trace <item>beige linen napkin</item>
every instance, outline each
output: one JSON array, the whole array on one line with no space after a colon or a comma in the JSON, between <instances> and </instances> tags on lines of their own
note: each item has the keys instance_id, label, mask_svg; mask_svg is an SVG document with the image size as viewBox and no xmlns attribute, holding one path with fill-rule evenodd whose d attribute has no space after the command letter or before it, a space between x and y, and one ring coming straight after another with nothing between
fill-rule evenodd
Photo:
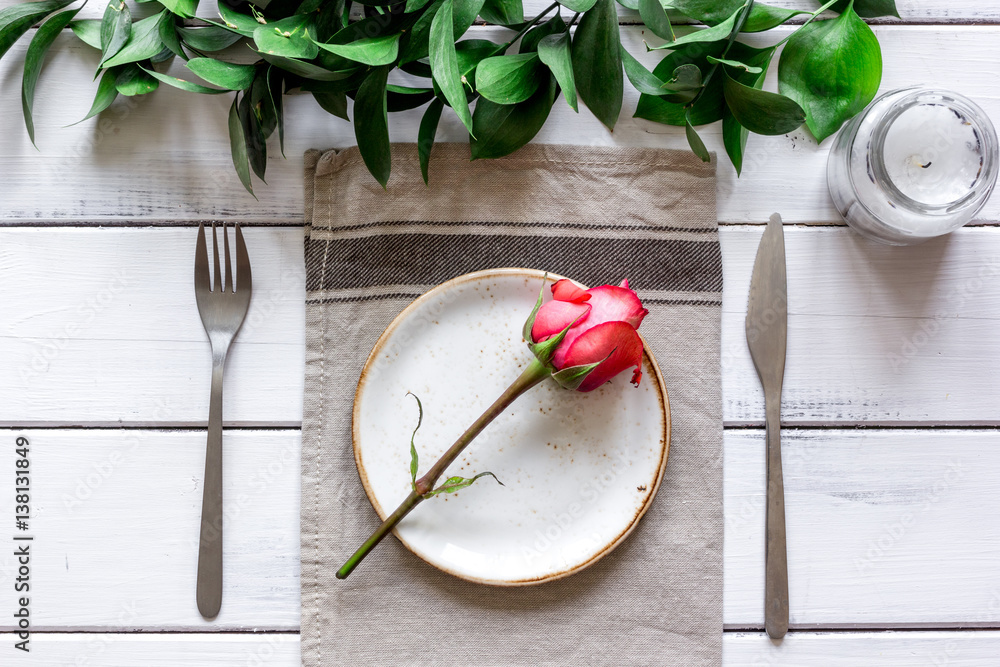
<instances>
[{"instance_id":1,"label":"beige linen napkin","mask_svg":"<svg viewBox=\"0 0 1000 667\"><path fill-rule=\"evenodd\" d=\"M720 369L721 260L715 208L715 167L686 152L651 149L530 145L505 159L469 162L467 146L434 146L428 188L422 184L415 145L393 146L393 175L385 192L367 172L357 150L306 153L306 371L302 445L301 568L302 665L529 665L720 665L722 635L722 439ZM579 574L537 586L498 588L467 582L437 570L410 553L394 537L387 538L346 581L336 580L334 572L379 523L359 480L352 451L351 416L354 388L368 352L393 317L416 297L437 284L463 273L494 267L526 267L552 271L592 285L629 279L650 311L641 329L666 379L672 413L672 440L665 475L655 500L634 532L613 552Z\"/></svg>"}]
</instances>

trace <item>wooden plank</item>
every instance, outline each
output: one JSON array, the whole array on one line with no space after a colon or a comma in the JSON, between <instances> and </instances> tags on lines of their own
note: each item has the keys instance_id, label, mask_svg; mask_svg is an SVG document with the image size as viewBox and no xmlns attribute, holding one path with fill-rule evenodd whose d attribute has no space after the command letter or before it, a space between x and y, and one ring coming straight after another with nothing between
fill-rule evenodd
<instances>
[{"instance_id":1,"label":"wooden plank","mask_svg":"<svg viewBox=\"0 0 1000 667\"><path fill-rule=\"evenodd\" d=\"M226 431L224 435L224 580L222 611L213 623L205 621L196 610L195 593L206 435L204 431L86 430L17 431L30 441L32 519L22 536L31 536L31 618L34 629L111 629L117 632L149 630L298 629L299 619L299 536L300 439L298 431ZM10 548L0 556L0 586L11 591L18 566ZM0 457L6 470L13 470L15 433L5 432ZM13 493L0 494L0 517L14 516ZM0 630L14 631L12 612L3 614Z\"/></svg>"},{"instance_id":2,"label":"wooden plank","mask_svg":"<svg viewBox=\"0 0 1000 667\"><path fill-rule=\"evenodd\" d=\"M280 158L276 143L272 142L267 185L257 183L259 202L242 190L231 166L226 121L230 96L197 96L164 86L150 96L120 100L99 118L65 128L85 115L97 85L91 81L98 54L67 36L60 37L51 53L36 96L36 132L40 153L33 148L23 128L17 91L26 42L18 42L0 63L0 113L6 131L0 134L0 169L6 176L0 223L175 221L222 218L269 223L301 221L301 154L307 149L354 145L353 126L322 111L310 96L291 96L287 101L286 159ZM840 223L825 188L825 160L831 140L818 147L803 129L781 137L751 137L743 176L739 180L724 158L719 162L719 220L730 223L765 221L771 212L779 209L787 222ZM883 91L916 83L912 72L920 71L919 83L955 89L973 96L993 118L1000 118L1000 82L993 74L993 52L986 46L1000 41L1000 26L876 26L884 54ZM639 95L627 84L622 117L612 135L586 109L576 115L560 100L536 140L541 142L660 147L688 149L683 131L631 118ZM393 114L390 124L393 141L415 141L421 110ZM642 40L650 36L634 26L622 30L625 46L650 67L661 59L657 52L646 53ZM465 141L467 134L453 114L445 114L439 132L440 140ZM710 149L724 156L719 123L701 130ZM1000 198L994 198L979 216L982 222L1000 222ZM503 30L476 27L469 36L500 38ZM174 62L169 72L184 77L184 67ZM785 36L788 29L780 29L768 41ZM773 72L766 87L776 86Z\"/></svg>"},{"instance_id":3,"label":"wooden plank","mask_svg":"<svg viewBox=\"0 0 1000 667\"><path fill-rule=\"evenodd\" d=\"M945 239L905 250L866 243L845 228L786 227L790 307L788 356L782 413L787 424L840 425L862 423L1000 425L1000 340L995 334L1000 316L1000 229L969 227ZM0 336L0 366L10 369L8 382L0 384L0 424L195 425L207 421L210 354L193 298L190 280L195 232L189 228L61 228L5 228L0 235ZM297 425L301 419L304 368L304 275L299 228L253 228L247 234L256 280L250 315L236 343L228 365L225 416L230 425ZM763 398L745 343L744 322L748 285L761 227L733 226L721 229L725 277L722 338L724 418L729 425L763 424Z\"/></svg>"},{"instance_id":4,"label":"wooden plank","mask_svg":"<svg viewBox=\"0 0 1000 667\"><path fill-rule=\"evenodd\" d=\"M1000 498L997 493L1000 470L1000 431L894 430L867 429L859 431L785 430L782 435L789 573L790 622L792 627L856 625L875 627L889 624L1000 625L1000 590L993 569L1000 555ZM725 520L724 606L726 624L741 627L762 626L764 578L765 458L762 431L726 431L724 476Z\"/></svg>"},{"instance_id":5,"label":"wooden plank","mask_svg":"<svg viewBox=\"0 0 1000 667\"><path fill-rule=\"evenodd\" d=\"M876 667L910 667L921 664L955 667L979 667L990 664L1000 652L1000 633L994 631L978 632L950 632L823 633L793 632L777 645L761 633L726 633L723 637L723 662L724 667ZM151 667L184 665L188 667L298 667L300 663L300 639L298 634L189 634L36 634L31 637L31 652L21 658L18 664L28 667L47 665L82 665L99 664L103 667L133 667L138 664ZM0 635L0 644L6 649L16 640L10 635Z\"/></svg>"},{"instance_id":6,"label":"wooden plank","mask_svg":"<svg viewBox=\"0 0 1000 667\"><path fill-rule=\"evenodd\" d=\"M222 613L213 624L202 620L193 602L205 436L203 431L57 430L7 431L8 442L21 433L30 440L34 515L27 534L34 536L32 618L36 630L188 631L270 629L294 630L299 624L299 433L295 431L227 431L225 435L226 524L226 580ZM1000 594L994 567L1000 555L1000 493L1000 432L989 430L874 430L788 430L783 433L792 626L800 628L929 624L950 627L972 624L1000 626ZM754 628L762 626L764 467L762 430L726 431L724 442L725 577L724 582L725 622L729 627ZM6 550L0 557L0 587L9 590L14 562ZM13 497L1 494L0 516L13 516ZM0 449L0 467L11 468L13 446ZM14 630L8 615L0 630Z\"/></svg>"},{"instance_id":7,"label":"wooden plank","mask_svg":"<svg viewBox=\"0 0 1000 667\"><path fill-rule=\"evenodd\" d=\"M812 665L826 667L911 667L918 665L931 665L939 667L979 667L992 664L1000 653L1000 632L950 632L816 633L794 632L789 634L779 643L772 642L764 633L726 633L723 638L723 666L728 667L807 667Z\"/></svg>"},{"instance_id":8,"label":"wooden plank","mask_svg":"<svg viewBox=\"0 0 1000 667\"><path fill-rule=\"evenodd\" d=\"M181 664L187 667L300 667L300 642L298 634L123 634L111 633L53 634L37 633L30 637L29 654L13 655L14 664L24 667L49 667L56 665L115 667L176 667ZM21 640L12 635L0 634L0 655L16 654L12 644Z\"/></svg>"},{"instance_id":9,"label":"wooden plank","mask_svg":"<svg viewBox=\"0 0 1000 667\"><path fill-rule=\"evenodd\" d=\"M879 423L997 424L1000 383L1000 339L995 335L1000 308L1000 239L992 228L967 228L949 237L904 250L867 242L845 228L802 228L786 229L789 310L787 355L782 420L810 424ZM746 347L744 320L752 265L762 231L758 226L724 229L722 235L725 278L722 337L724 419L730 425L763 423L763 396Z\"/></svg>"},{"instance_id":10,"label":"wooden plank","mask_svg":"<svg viewBox=\"0 0 1000 667\"><path fill-rule=\"evenodd\" d=\"M896 5L902 22L965 22L969 23L992 22L1000 20L1000 9L987 3L975 2L971 0L951 1L945 0L896 0ZM813 12L821 3L810 0L771 0L770 5L784 7ZM524 17L529 18L542 11L552 3L545 0L524 0ZM204 2L197 8L197 16L219 20L215 2ZM79 18L101 18L105 6L99 3L92 6L85 6L79 14ZM144 3L138 3L130 7L135 18L148 16L154 13L154 7ZM617 8L623 22L638 22L638 14L618 4ZM0 0L0 7L16 4L15 0ZM677 14L676 23L687 23L685 17ZM900 20L884 18L876 20L880 22L896 22Z\"/></svg>"},{"instance_id":11,"label":"wooden plank","mask_svg":"<svg viewBox=\"0 0 1000 667\"><path fill-rule=\"evenodd\" d=\"M3 393L3 421L113 424L120 421L143 423L204 424L207 420L211 354L194 299L192 278L196 230L175 228L59 229L5 229L0 247L0 308L4 343L0 348L0 363L12 373ZM254 228L245 230L254 276L254 289L250 310L228 358L224 409L226 423L296 425L301 421L304 347L304 275L301 228Z\"/></svg>"}]
</instances>

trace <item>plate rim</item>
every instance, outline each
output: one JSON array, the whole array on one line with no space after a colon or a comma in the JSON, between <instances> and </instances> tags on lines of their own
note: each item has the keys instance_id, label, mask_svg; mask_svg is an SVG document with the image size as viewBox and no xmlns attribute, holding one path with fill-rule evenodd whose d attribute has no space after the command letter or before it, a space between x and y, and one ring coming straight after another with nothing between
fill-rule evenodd
<instances>
[{"instance_id":1,"label":"plate rim","mask_svg":"<svg viewBox=\"0 0 1000 667\"><path fill-rule=\"evenodd\" d=\"M456 571L428 559L399 534L398 526L391 531L395 538L420 560L443 572L470 582L499 587L518 587L536 585L564 578L588 568L618 547L634 530L651 505L661 486L669 456L672 436L672 416L668 394L661 370L644 337L640 334L643 345L643 355L652 370L663 416L663 433L659 464L653 488L623 531L602 547L588 559L561 571L533 578L515 580L507 579L484 579ZM401 323L426 301L461 284L495 277L524 277L554 282L565 277L556 273L521 267L504 267L476 271L463 274L436 285L412 301L395 316L376 341L364 363L356 387L352 406L351 427L352 447L356 468L366 496L381 522L390 514L383 509L371 487L361 458L360 439L360 400L371 366ZM585 289L580 282L572 282Z\"/></svg>"}]
</instances>

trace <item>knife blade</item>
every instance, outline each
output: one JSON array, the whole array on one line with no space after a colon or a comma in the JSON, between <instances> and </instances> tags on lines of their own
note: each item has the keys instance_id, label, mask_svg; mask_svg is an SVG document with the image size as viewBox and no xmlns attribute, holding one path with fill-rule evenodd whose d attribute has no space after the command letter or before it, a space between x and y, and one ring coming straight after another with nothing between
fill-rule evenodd
<instances>
[{"instance_id":1,"label":"knife blade","mask_svg":"<svg viewBox=\"0 0 1000 667\"><path fill-rule=\"evenodd\" d=\"M751 279L745 328L749 350L765 395L765 408L767 464L766 539L765 568L765 628L770 638L779 639L787 633L789 612L784 501L780 438L780 408L787 342L787 296L785 252L782 220L776 212L768 223L758 248Z\"/></svg>"}]
</instances>

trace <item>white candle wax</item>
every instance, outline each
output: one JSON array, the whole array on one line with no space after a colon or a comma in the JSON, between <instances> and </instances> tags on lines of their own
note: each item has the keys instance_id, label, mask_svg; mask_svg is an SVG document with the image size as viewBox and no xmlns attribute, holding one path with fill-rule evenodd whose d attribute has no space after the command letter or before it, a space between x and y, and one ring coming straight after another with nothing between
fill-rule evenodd
<instances>
[{"instance_id":1,"label":"white candle wax","mask_svg":"<svg viewBox=\"0 0 1000 667\"><path fill-rule=\"evenodd\" d=\"M944 104L918 104L903 111L893 122L886 133L882 153L887 175L901 193L917 202L932 206L948 205L969 195L974 189L983 165L983 145L977 129L961 111Z\"/></svg>"}]
</instances>

